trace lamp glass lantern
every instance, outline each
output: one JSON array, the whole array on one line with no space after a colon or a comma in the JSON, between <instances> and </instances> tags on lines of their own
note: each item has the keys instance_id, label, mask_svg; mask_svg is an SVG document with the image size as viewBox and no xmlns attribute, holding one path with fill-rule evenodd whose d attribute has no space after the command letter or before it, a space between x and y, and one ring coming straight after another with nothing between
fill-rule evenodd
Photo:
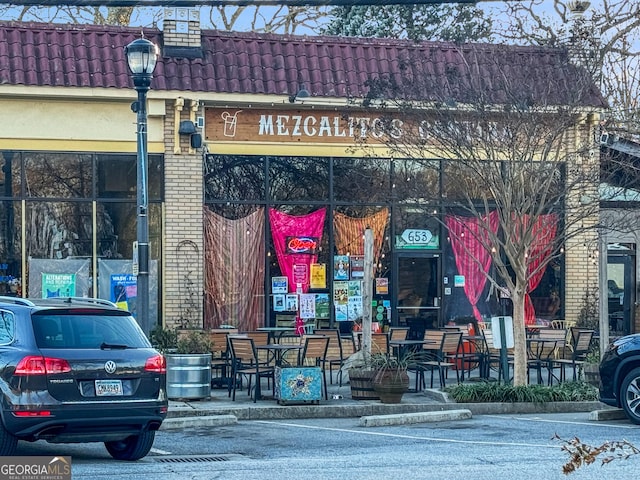
<instances>
[{"instance_id":1,"label":"lamp glass lantern","mask_svg":"<svg viewBox=\"0 0 640 480\"><path fill-rule=\"evenodd\" d=\"M127 58L128 66L131 72L134 76L134 81L136 75L152 75L155 68L158 57L158 47L149 40L142 38L135 40L125 47L125 54Z\"/></svg>"}]
</instances>

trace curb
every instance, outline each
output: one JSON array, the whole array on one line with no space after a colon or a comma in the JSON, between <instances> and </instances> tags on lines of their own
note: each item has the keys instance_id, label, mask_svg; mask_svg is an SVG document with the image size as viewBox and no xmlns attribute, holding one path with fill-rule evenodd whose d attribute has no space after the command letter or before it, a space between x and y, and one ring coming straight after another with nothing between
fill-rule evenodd
<instances>
[{"instance_id":1,"label":"curb","mask_svg":"<svg viewBox=\"0 0 640 480\"><path fill-rule=\"evenodd\" d=\"M472 415L471 411L467 409L461 409L459 410L451 410L440 412L428 412L388 415L366 416L361 417L360 422L360 426L365 427L388 426L393 425L403 425L419 423L426 423L470 419Z\"/></svg>"},{"instance_id":2,"label":"curb","mask_svg":"<svg viewBox=\"0 0 640 480\"><path fill-rule=\"evenodd\" d=\"M498 414L555 413L588 412L606 409L605 405L600 402L564 402L530 403L415 403L383 404L376 401L363 401L344 405L316 405L260 406L224 406L220 405L215 408L193 408L170 411L168 420L188 418L194 418L199 419L210 416L216 418L227 416L233 416L237 421L248 420L267 420L290 419L319 418L351 418L367 416L409 414L433 412L444 412L463 409L469 410L473 415ZM200 420L195 420L196 425L201 425Z\"/></svg>"},{"instance_id":3,"label":"curb","mask_svg":"<svg viewBox=\"0 0 640 480\"><path fill-rule=\"evenodd\" d=\"M618 420L627 419L623 409L604 409L602 410L595 410L590 412L589 417L589 421L599 421Z\"/></svg>"},{"instance_id":4,"label":"curb","mask_svg":"<svg viewBox=\"0 0 640 480\"><path fill-rule=\"evenodd\" d=\"M237 423L237 417L230 415L211 415L207 416L202 416L180 417L168 418L164 420L159 430L171 430L187 428L200 427L223 426L231 425Z\"/></svg>"}]
</instances>

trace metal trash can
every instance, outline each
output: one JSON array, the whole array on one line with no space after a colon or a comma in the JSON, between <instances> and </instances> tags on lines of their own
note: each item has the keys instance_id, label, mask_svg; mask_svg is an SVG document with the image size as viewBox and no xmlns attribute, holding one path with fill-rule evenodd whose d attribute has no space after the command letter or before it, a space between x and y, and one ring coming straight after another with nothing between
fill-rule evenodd
<instances>
[{"instance_id":1,"label":"metal trash can","mask_svg":"<svg viewBox=\"0 0 640 480\"><path fill-rule=\"evenodd\" d=\"M167 371L167 395L169 399L198 399L209 398L211 394L211 353L205 354L172 354L166 355Z\"/></svg>"}]
</instances>

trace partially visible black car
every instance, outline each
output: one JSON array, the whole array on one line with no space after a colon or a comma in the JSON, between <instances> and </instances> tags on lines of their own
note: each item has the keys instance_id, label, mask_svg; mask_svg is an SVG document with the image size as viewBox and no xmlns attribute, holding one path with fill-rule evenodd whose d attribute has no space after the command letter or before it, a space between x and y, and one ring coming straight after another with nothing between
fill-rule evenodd
<instances>
[{"instance_id":1,"label":"partially visible black car","mask_svg":"<svg viewBox=\"0 0 640 480\"><path fill-rule=\"evenodd\" d=\"M166 366L164 357L154 349L130 313L119 309L113 303L97 299L71 298L37 299L31 300L0 296L0 456L9 456L15 452L18 440L34 441L43 440L56 443L103 442L113 459L138 460L150 451L157 431L167 414L168 404L166 393Z\"/></svg>"},{"instance_id":2,"label":"partially visible black car","mask_svg":"<svg viewBox=\"0 0 640 480\"><path fill-rule=\"evenodd\" d=\"M634 334L619 338L610 344L600 362L600 399L603 403L623 409L628 418L635 424L640 424L640 334Z\"/></svg>"}]
</instances>

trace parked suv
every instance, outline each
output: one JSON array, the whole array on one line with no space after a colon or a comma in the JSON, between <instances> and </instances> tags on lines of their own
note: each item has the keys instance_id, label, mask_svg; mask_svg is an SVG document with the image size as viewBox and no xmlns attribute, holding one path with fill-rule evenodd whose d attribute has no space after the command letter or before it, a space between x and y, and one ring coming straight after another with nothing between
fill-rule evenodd
<instances>
[{"instance_id":1,"label":"parked suv","mask_svg":"<svg viewBox=\"0 0 640 480\"><path fill-rule=\"evenodd\" d=\"M600 400L609 405L622 408L627 416L633 423L640 424L640 334L634 334L619 338L609 345L600 363Z\"/></svg>"},{"instance_id":2,"label":"parked suv","mask_svg":"<svg viewBox=\"0 0 640 480\"><path fill-rule=\"evenodd\" d=\"M164 358L154 349L130 313L119 309L110 302L98 299L74 298L25 299L0 296L0 388L1 392L0 457L14 454L18 440L34 441L43 440L56 443L103 442L113 459L136 460L145 456L151 449L155 435L167 413L168 403L166 395L166 366Z\"/></svg>"}]
</instances>

